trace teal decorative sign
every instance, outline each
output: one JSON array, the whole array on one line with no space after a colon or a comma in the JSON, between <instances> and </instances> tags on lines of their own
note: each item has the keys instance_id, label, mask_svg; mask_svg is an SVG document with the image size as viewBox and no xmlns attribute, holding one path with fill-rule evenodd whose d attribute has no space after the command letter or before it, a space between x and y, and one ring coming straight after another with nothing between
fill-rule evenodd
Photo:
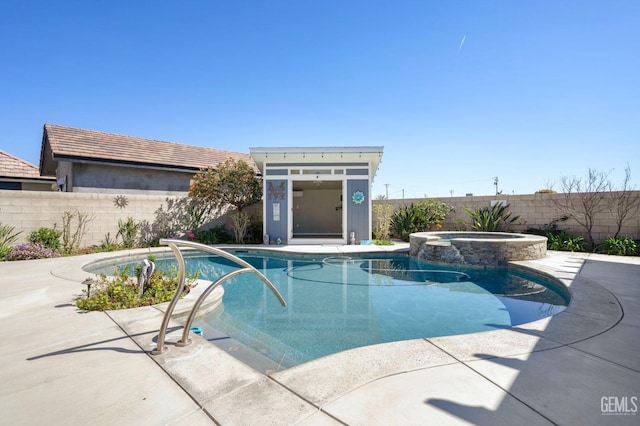
<instances>
[{"instance_id":1,"label":"teal decorative sign","mask_svg":"<svg viewBox=\"0 0 640 426\"><path fill-rule=\"evenodd\" d=\"M352 196L352 199L353 203L358 204L362 204L365 200L365 196L363 192L361 191L355 191Z\"/></svg>"}]
</instances>

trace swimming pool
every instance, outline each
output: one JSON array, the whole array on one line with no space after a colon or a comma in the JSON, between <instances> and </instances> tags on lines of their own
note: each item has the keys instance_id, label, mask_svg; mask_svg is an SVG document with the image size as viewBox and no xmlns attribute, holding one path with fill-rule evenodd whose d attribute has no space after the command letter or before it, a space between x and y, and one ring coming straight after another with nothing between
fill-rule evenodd
<instances>
[{"instance_id":1,"label":"swimming pool","mask_svg":"<svg viewBox=\"0 0 640 426\"><path fill-rule=\"evenodd\" d=\"M203 329L205 338L226 349L233 355L241 355L246 362L265 365L264 359L269 360L280 370L323 356L357 347L387 342L476 332L509 327L537 320L561 312L568 305L568 294L560 286L524 272L505 268L451 267L438 266L403 254L365 255L352 256L298 255L264 251L227 250L246 261L263 273L278 289L288 303L284 308L258 278L250 273L231 278L224 285L223 304L214 311L196 320L195 325ZM200 271L200 278L212 281L238 267L218 256L192 254L185 257L187 271ZM167 267L172 261L157 262L158 267Z\"/></svg>"}]
</instances>

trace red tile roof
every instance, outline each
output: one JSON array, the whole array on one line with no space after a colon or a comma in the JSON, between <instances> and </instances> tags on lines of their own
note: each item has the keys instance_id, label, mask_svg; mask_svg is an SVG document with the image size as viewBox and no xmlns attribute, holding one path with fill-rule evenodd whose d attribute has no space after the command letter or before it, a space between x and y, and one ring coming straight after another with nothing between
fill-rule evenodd
<instances>
[{"instance_id":1,"label":"red tile roof","mask_svg":"<svg viewBox=\"0 0 640 426\"><path fill-rule=\"evenodd\" d=\"M136 165L197 170L211 166L214 167L228 159L243 160L253 165L254 163L250 155L241 153L209 148L199 147L122 135L50 124L45 124L43 142L48 140L54 160L74 160L132 164Z\"/></svg>"},{"instance_id":2,"label":"red tile roof","mask_svg":"<svg viewBox=\"0 0 640 426\"><path fill-rule=\"evenodd\" d=\"M50 178L40 176L38 167L26 161L0 150L0 177L7 178L35 179L42 180L53 180Z\"/></svg>"}]
</instances>

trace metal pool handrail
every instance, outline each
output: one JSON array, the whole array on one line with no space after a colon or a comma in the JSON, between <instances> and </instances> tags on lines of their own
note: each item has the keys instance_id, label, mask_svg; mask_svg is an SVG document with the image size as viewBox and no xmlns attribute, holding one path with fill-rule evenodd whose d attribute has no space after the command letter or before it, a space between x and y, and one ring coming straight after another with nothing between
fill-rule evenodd
<instances>
[{"instance_id":1,"label":"metal pool handrail","mask_svg":"<svg viewBox=\"0 0 640 426\"><path fill-rule=\"evenodd\" d=\"M259 271L247 262L238 257L220 249L202 244L189 241L168 239L161 239L159 244L169 246L174 254L178 263L178 285L173 298L168 306L163 318L158 334L157 348L151 353L155 355L162 354L165 350L164 343L169 320L184 289L186 277L186 270L184 258L180 250L179 246L187 247L207 252L218 255L235 263L244 268L238 270L232 271L211 283L194 304L192 308L183 332L182 339L179 343L181 347L189 344L188 334L192 322L198 309L207 296L219 285L226 280L236 275L248 272L252 272L257 275L274 294L282 306L286 306L285 300L273 284Z\"/></svg>"}]
</instances>

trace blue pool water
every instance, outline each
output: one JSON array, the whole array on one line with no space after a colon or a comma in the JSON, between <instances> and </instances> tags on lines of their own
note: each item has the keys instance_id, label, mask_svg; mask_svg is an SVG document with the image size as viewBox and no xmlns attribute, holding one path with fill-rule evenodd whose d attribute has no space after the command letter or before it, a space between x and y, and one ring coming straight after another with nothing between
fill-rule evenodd
<instances>
[{"instance_id":1,"label":"blue pool water","mask_svg":"<svg viewBox=\"0 0 640 426\"><path fill-rule=\"evenodd\" d=\"M357 347L387 342L476 332L509 327L537 320L561 312L568 305L568 295L554 284L524 273L507 269L449 268L418 260L402 254L355 256L306 256L239 250L228 250L258 269L276 286L287 302L283 308L270 290L254 274L244 274L225 281L222 307L196 320L195 325L203 328L205 337L213 341L232 340L275 362L279 368L285 368L327 355ZM199 272L201 279L213 281L238 267L220 256L202 255L184 257L189 273ZM167 268L176 263L172 260L156 261L158 268Z\"/></svg>"},{"instance_id":2,"label":"blue pool water","mask_svg":"<svg viewBox=\"0 0 640 426\"><path fill-rule=\"evenodd\" d=\"M259 269L279 290L288 304L284 308L262 282L251 273L230 278L224 285L223 306L193 323L204 329L204 335L212 340L233 339L284 368L347 349L386 342L475 332L510 327L560 313L568 303L568 296L553 284L523 273L505 269L445 268L399 254L360 257L283 255L270 252L230 251ZM200 273L200 278L213 281L237 267L221 257L205 255L186 257L187 270ZM158 267L167 267L167 262L157 262Z\"/></svg>"}]
</instances>

